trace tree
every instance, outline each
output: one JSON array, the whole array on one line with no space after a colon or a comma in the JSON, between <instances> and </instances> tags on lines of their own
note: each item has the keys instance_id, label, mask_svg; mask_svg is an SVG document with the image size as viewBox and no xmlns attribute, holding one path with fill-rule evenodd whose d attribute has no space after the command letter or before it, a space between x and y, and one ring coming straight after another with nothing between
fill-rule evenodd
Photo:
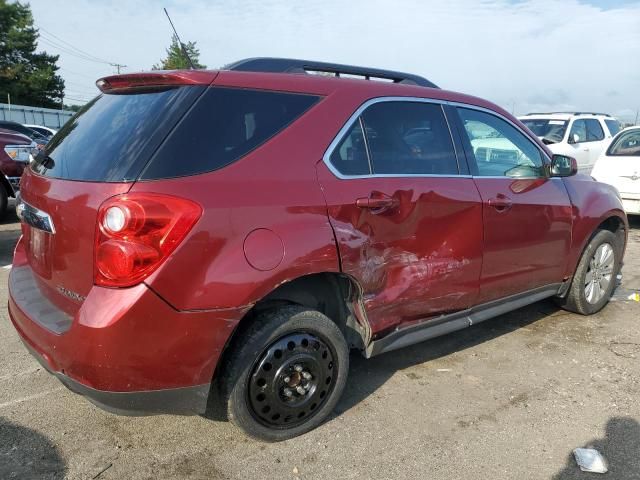
<instances>
[{"instance_id":1,"label":"tree","mask_svg":"<svg viewBox=\"0 0 640 480\"><path fill-rule=\"evenodd\" d=\"M177 37L173 34L171 46L166 51L167 57L161 60L159 64L155 64L152 68L155 70L165 70L186 69L190 69L190 64L183 52ZM206 68L206 66L199 63L199 50L196 46L196 42L187 42L184 46L195 68Z\"/></svg>"},{"instance_id":2,"label":"tree","mask_svg":"<svg viewBox=\"0 0 640 480\"><path fill-rule=\"evenodd\" d=\"M65 104L63 108L65 110L76 112L80 110L84 105L80 105L76 104L72 105L67 105Z\"/></svg>"},{"instance_id":3,"label":"tree","mask_svg":"<svg viewBox=\"0 0 640 480\"><path fill-rule=\"evenodd\" d=\"M34 27L32 14L28 4L22 4L18 1L14 3L10 3L5 0L0 0L0 101L5 102L9 93L12 103L38 107L59 108L64 92L64 80L56 73L59 67L55 64L60 58L56 55L49 55L45 52L36 53L36 45L39 31Z\"/></svg>"}]
</instances>

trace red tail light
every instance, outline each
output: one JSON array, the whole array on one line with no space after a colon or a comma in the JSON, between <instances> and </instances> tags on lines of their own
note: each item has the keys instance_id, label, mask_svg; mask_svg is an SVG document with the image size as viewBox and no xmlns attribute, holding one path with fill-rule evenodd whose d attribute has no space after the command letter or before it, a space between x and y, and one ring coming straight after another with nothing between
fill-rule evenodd
<instances>
[{"instance_id":1,"label":"red tail light","mask_svg":"<svg viewBox=\"0 0 640 480\"><path fill-rule=\"evenodd\" d=\"M125 287L137 284L157 269L185 237L200 217L203 209L192 201L166 195L143 193L134 193L113 197L102 204L99 210L95 249L95 285L114 287Z\"/></svg>"}]
</instances>

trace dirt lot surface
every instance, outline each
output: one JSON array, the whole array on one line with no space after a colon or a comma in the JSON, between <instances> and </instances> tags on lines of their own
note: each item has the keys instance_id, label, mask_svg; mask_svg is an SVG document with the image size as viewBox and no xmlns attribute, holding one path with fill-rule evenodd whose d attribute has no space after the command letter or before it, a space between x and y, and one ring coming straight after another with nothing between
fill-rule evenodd
<instances>
[{"instance_id":1,"label":"dirt lot surface","mask_svg":"<svg viewBox=\"0 0 640 480\"><path fill-rule=\"evenodd\" d=\"M622 284L614 300L600 314L587 318L560 311L551 302L541 302L458 333L368 360L353 353L348 388L333 417L317 430L297 439L277 444L265 444L247 439L228 423L199 417L160 416L139 418L116 416L102 411L66 389L38 365L21 344L3 307L0 319L0 478L139 479L179 478L208 479L372 478L461 479L567 479L598 478L579 471L571 452L576 447L593 446L605 455L611 472L602 478L640 479L640 303L624 299L640 287L640 221L633 222ZM14 215L0 225L0 266L10 264L13 246L20 232ZM8 269L0 269L0 302L6 306Z\"/></svg>"}]
</instances>

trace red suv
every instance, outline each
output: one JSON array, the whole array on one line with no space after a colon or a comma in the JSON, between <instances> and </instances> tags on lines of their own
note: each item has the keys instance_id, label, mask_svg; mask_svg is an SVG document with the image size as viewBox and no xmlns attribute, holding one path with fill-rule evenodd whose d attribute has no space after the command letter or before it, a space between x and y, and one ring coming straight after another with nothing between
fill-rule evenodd
<instances>
[{"instance_id":1,"label":"red suv","mask_svg":"<svg viewBox=\"0 0 640 480\"><path fill-rule=\"evenodd\" d=\"M622 262L628 225L616 190L577 173L574 159L554 155L512 115L484 100L439 89L423 78L397 72L287 59L249 59L219 71L171 71L111 76L96 82L102 92L67 123L38 156L22 177L22 199L18 207L23 233L17 245L10 280L9 314L25 345L43 365L71 389L110 411L133 413L204 413L208 397L224 400L230 420L256 438L273 441L290 438L315 428L331 413L345 386L351 348L369 357L460 329L550 296L566 308L586 315L599 311L609 300Z\"/></svg>"}]
</instances>

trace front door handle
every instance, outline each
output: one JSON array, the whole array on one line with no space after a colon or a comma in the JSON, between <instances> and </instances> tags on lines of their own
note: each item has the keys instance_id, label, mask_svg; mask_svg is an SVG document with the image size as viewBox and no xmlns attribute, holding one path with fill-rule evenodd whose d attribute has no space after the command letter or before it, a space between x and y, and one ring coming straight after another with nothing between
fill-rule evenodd
<instances>
[{"instance_id":1,"label":"front door handle","mask_svg":"<svg viewBox=\"0 0 640 480\"><path fill-rule=\"evenodd\" d=\"M488 200L488 205L494 208L499 212L504 212L508 210L512 207L513 203L510 198L503 194L498 194L497 196Z\"/></svg>"}]
</instances>

